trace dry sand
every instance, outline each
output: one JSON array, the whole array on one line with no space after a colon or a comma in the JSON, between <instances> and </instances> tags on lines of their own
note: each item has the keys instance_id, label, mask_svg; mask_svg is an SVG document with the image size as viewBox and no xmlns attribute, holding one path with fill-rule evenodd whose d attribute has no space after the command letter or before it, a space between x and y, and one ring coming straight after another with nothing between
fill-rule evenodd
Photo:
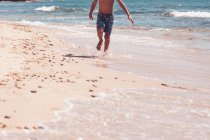
<instances>
[{"instance_id":1,"label":"dry sand","mask_svg":"<svg viewBox=\"0 0 210 140\"><path fill-rule=\"evenodd\" d=\"M166 86L157 81L142 78L122 72L116 71L106 68L94 66L93 64L103 66L104 62L97 58L88 58L78 54L74 54L74 49L67 43L57 39L54 36L55 30L43 27L34 27L25 25L21 25L13 23L0 23L0 66L1 64L0 73L0 130L15 131L26 129L43 129L37 124L53 119L53 111L61 110L65 108L64 100L67 98L75 98L83 100L92 98L94 101L94 97L99 93L105 91L109 91L115 88L137 88L141 87L158 88L167 88ZM72 54L62 55L59 50L64 48L68 48L68 50L72 50Z\"/></svg>"}]
</instances>

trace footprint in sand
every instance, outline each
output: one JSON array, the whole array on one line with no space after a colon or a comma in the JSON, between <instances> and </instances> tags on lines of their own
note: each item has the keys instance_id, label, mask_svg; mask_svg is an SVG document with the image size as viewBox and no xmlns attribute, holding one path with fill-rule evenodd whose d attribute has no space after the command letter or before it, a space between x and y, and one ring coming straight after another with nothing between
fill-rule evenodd
<instances>
[{"instance_id":1,"label":"footprint in sand","mask_svg":"<svg viewBox=\"0 0 210 140\"><path fill-rule=\"evenodd\" d=\"M92 99L93 98L97 97L95 95L91 95Z\"/></svg>"},{"instance_id":2,"label":"footprint in sand","mask_svg":"<svg viewBox=\"0 0 210 140\"><path fill-rule=\"evenodd\" d=\"M31 90L31 93L37 93L37 91L35 90Z\"/></svg>"},{"instance_id":3,"label":"footprint in sand","mask_svg":"<svg viewBox=\"0 0 210 140\"><path fill-rule=\"evenodd\" d=\"M0 128L6 128L6 125L0 122Z\"/></svg>"},{"instance_id":4,"label":"footprint in sand","mask_svg":"<svg viewBox=\"0 0 210 140\"><path fill-rule=\"evenodd\" d=\"M44 129L44 127L40 126L38 126L38 129Z\"/></svg>"},{"instance_id":5,"label":"footprint in sand","mask_svg":"<svg viewBox=\"0 0 210 140\"><path fill-rule=\"evenodd\" d=\"M8 116L4 116L5 119L10 119L12 117Z\"/></svg>"},{"instance_id":6,"label":"footprint in sand","mask_svg":"<svg viewBox=\"0 0 210 140\"><path fill-rule=\"evenodd\" d=\"M19 126L16 126L17 129L23 129Z\"/></svg>"},{"instance_id":7,"label":"footprint in sand","mask_svg":"<svg viewBox=\"0 0 210 140\"><path fill-rule=\"evenodd\" d=\"M24 128L25 129L29 129L26 125Z\"/></svg>"},{"instance_id":8,"label":"footprint in sand","mask_svg":"<svg viewBox=\"0 0 210 140\"><path fill-rule=\"evenodd\" d=\"M38 129L34 126L31 128L36 129Z\"/></svg>"},{"instance_id":9,"label":"footprint in sand","mask_svg":"<svg viewBox=\"0 0 210 140\"><path fill-rule=\"evenodd\" d=\"M2 99L0 99L0 102L6 102L6 100Z\"/></svg>"},{"instance_id":10,"label":"footprint in sand","mask_svg":"<svg viewBox=\"0 0 210 140\"><path fill-rule=\"evenodd\" d=\"M93 82L98 82L98 80L90 80Z\"/></svg>"},{"instance_id":11,"label":"footprint in sand","mask_svg":"<svg viewBox=\"0 0 210 140\"><path fill-rule=\"evenodd\" d=\"M95 85L91 85L96 88L98 86Z\"/></svg>"},{"instance_id":12,"label":"footprint in sand","mask_svg":"<svg viewBox=\"0 0 210 140\"><path fill-rule=\"evenodd\" d=\"M5 83L0 81L0 86L5 86L6 84Z\"/></svg>"}]
</instances>

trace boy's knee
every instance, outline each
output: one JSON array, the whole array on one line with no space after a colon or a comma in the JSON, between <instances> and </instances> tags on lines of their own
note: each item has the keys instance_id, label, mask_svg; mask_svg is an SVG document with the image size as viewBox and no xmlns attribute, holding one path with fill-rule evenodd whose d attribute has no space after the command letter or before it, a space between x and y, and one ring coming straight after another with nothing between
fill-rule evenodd
<instances>
[{"instance_id":1,"label":"boy's knee","mask_svg":"<svg viewBox=\"0 0 210 140\"><path fill-rule=\"evenodd\" d=\"M102 38L103 36L103 30L98 30L98 36Z\"/></svg>"},{"instance_id":2,"label":"boy's knee","mask_svg":"<svg viewBox=\"0 0 210 140\"><path fill-rule=\"evenodd\" d=\"M97 28L98 34L103 34L103 30L104 29L100 28L98 30Z\"/></svg>"},{"instance_id":3,"label":"boy's knee","mask_svg":"<svg viewBox=\"0 0 210 140\"><path fill-rule=\"evenodd\" d=\"M106 39L110 39L110 34L105 34L104 38Z\"/></svg>"}]
</instances>

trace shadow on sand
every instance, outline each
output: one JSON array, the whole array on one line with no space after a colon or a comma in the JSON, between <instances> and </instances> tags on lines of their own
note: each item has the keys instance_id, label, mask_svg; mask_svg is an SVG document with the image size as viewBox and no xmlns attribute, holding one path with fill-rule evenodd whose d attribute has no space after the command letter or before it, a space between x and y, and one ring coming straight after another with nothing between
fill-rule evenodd
<instances>
[{"instance_id":1,"label":"shadow on sand","mask_svg":"<svg viewBox=\"0 0 210 140\"><path fill-rule=\"evenodd\" d=\"M92 56L84 55L80 55L66 54L67 55L63 55L63 57L75 58L79 58L92 59L99 58L101 57L90 55ZM97 61L95 65L96 67L107 68L110 66L106 63L100 62L102 61Z\"/></svg>"},{"instance_id":2,"label":"shadow on sand","mask_svg":"<svg viewBox=\"0 0 210 140\"><path fill-rule=\"evenodd\" d=\"M70 57L69 58L75 57L80 58L99 58L96 56L92 56L82 55L78 55L69 54L65 55L62 56L66 57Z\"/></svg>"}]
</instances>

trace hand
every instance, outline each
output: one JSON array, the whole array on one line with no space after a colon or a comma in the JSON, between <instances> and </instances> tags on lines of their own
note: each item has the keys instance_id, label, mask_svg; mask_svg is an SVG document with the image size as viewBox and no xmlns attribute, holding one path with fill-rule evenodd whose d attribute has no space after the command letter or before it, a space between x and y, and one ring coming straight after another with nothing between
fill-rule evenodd
<instances>
[{"instance_id":1,"label":"hand","mask_svg":"<svg viewBox=\"0 0 210 140\"><path fill-rule=\"evenodd\" d=\"M129 21L130 20L133 25L134 23L134 22L131 16L129 14L128 16Z\"/></svg>"},{"instance_id":2,"label":"hand","mask_svg":"<svg viewBox=\"0 0 210 140\"><path fill-rule=\"evenodd\" d=\"M89 19L92 20L93 20L93 18L92 13L89 13Z\"/></svg>"}]
</instances>

